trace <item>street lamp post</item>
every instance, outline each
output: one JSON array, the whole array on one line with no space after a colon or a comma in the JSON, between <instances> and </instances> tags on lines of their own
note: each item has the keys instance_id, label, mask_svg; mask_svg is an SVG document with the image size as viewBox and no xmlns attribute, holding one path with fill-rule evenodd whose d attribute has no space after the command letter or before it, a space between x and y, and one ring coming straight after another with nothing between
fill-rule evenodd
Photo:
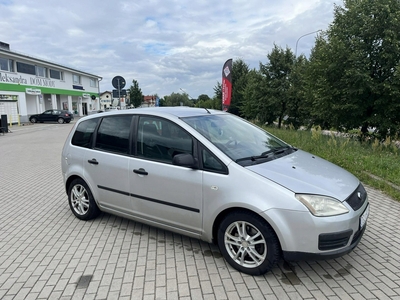
<instances>
[{"instance_id":1,"label":"street lamp post","mask_svg":"<svg viewBox=\"0 0 400 300\"><path fill-rule=\"evenodd\" d=\"M195 99L192 97L186 92L181 88L180 89L181 91L188 96L189 100L192 101Z\"/></svg>"},{"instance_id":2,"label":"street lamp post","mask_svg":"<svg viewBox=\"0 0 400 300\"><path fill-rule=\"evenodd\" d=\"M183 93L188 95L188 98L189 96L192 100L193 99L190 95L181 88L180 89Z\"/></svg>"},{"instance_id":3,"label":"street lamp post","mask_svg":"<svg viewBox=\"0 0 400 300\"><path fill-rule=\"evenodd\" d=\"M297 57L297 49L299 40L304 37L315 33L323 31L320 29L319 30L308 33L303 35L298 38L296 42L295 53L295 57Z\"/></svg>"}]
</instances>

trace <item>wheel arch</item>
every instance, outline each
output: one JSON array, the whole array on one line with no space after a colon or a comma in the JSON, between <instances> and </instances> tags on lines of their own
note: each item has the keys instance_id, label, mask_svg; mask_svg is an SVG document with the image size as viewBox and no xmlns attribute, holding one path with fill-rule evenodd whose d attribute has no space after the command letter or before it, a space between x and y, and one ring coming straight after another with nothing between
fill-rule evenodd
<instances>
[{"instance_id":1,"label":"wheel arch","mask_svg":"<svg viewBox=\"0 0 400 300\"><path fill-rule=\"evenodd\" d=\"M250 209L241 207L231 207L233 208L228 208L220 212L215 219L213 224L212 231L212 243L217 245L218 243L217 241L218 229L221 223L226 216L232 213L239 212L246 212L254 215L257 216L263 220L267 226L269 226L274 233L279 243L280 249L282 249L281 241L274 227L264 218L261 215L254 211Z\"/></svg>"},{"instance_id":2,"label":"wheel arch","mask_svg":"<svg viewBox=\"0 0 400 300\"><path fill-rule=\"evenodd\" d=\"M83 178L83 177L76 174L73 174L66 180L65 185L65 189L67 194L68 194L68 190L71 183L76 179L80 179L86 183L91 191L92 194L97 204L99 203L96 200L96 198L92 187L88 182L88 181Z\"/></svg>"}]
</instances>

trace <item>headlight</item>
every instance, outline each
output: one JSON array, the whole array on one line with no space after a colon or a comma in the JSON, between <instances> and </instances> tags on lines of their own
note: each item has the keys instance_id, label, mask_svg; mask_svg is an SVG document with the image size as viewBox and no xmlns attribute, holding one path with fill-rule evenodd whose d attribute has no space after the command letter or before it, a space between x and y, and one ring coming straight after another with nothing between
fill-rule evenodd
<instances>
[{"instance_id":1,"label":"headlight","mask_svg":"<svg viewBox=\"0 0 400 300\"><path fill-rule=\"evenodd\" d=\"M350 211L339 201L331 197L318 195L298 194L297 193L295 197L307 207L313 215L320 217L338 215L347 213Z\"/></svg>"}]
</instances>

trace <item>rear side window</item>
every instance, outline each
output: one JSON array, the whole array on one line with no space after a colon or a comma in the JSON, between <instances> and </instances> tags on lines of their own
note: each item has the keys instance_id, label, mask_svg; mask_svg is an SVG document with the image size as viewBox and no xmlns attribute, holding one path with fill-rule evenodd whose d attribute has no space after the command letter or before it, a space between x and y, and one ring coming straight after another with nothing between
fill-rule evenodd
<instances>
[{"instance_id":1,"label":"rear side window","mask_svg":"<svg viewBox=\"0 0 400 300\"><path fill-rule=\"evenodd\" d=\"M95 144L95 148L122 154L129 154L129 138L132 116L130 115L119 115L117 116L105 117L102 121L97 132L96 140Z\"/></svg>"},{"instance_id":2,"label":"rear side window","mask_svg":"<svg viewBox=\"0 0 400 300\"><path fill-rule=\"evenodd\" d=\"M71 142L73 145L82 147L89 148L93 138L93 134L98 123L99 119L97 117L96 119L92 119L81 122L77 127L77 128L74 134Z\"/></svg>"}]
</instances>

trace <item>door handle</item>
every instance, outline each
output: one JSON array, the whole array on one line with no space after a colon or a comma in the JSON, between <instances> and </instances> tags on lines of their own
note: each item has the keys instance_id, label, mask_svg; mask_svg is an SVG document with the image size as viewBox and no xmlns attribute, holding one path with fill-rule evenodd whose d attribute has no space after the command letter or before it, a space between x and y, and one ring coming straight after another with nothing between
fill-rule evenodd
<instances>
[{"instance_id":1,"label":"door handle","mask_svg":"<svg viewBox=\"0 0 400 300\"><path fill-rule=\"evenodd\" d=\"M92 164L97 165L99 164L97 160L95 159L90 159L92 160L88 160L88 163Z\"/></svg>"},{"instance_id":2,"label":"door handle","mask_svg":"<svg viewBox=\"0 0 400 300\"><path fill-rule=\"evenodd\" d=\"M133 172L140 175L148 175L148 172L144 171L146 170L142 168L138 169L134 169Z\"/></svg>"}]
</instances>

